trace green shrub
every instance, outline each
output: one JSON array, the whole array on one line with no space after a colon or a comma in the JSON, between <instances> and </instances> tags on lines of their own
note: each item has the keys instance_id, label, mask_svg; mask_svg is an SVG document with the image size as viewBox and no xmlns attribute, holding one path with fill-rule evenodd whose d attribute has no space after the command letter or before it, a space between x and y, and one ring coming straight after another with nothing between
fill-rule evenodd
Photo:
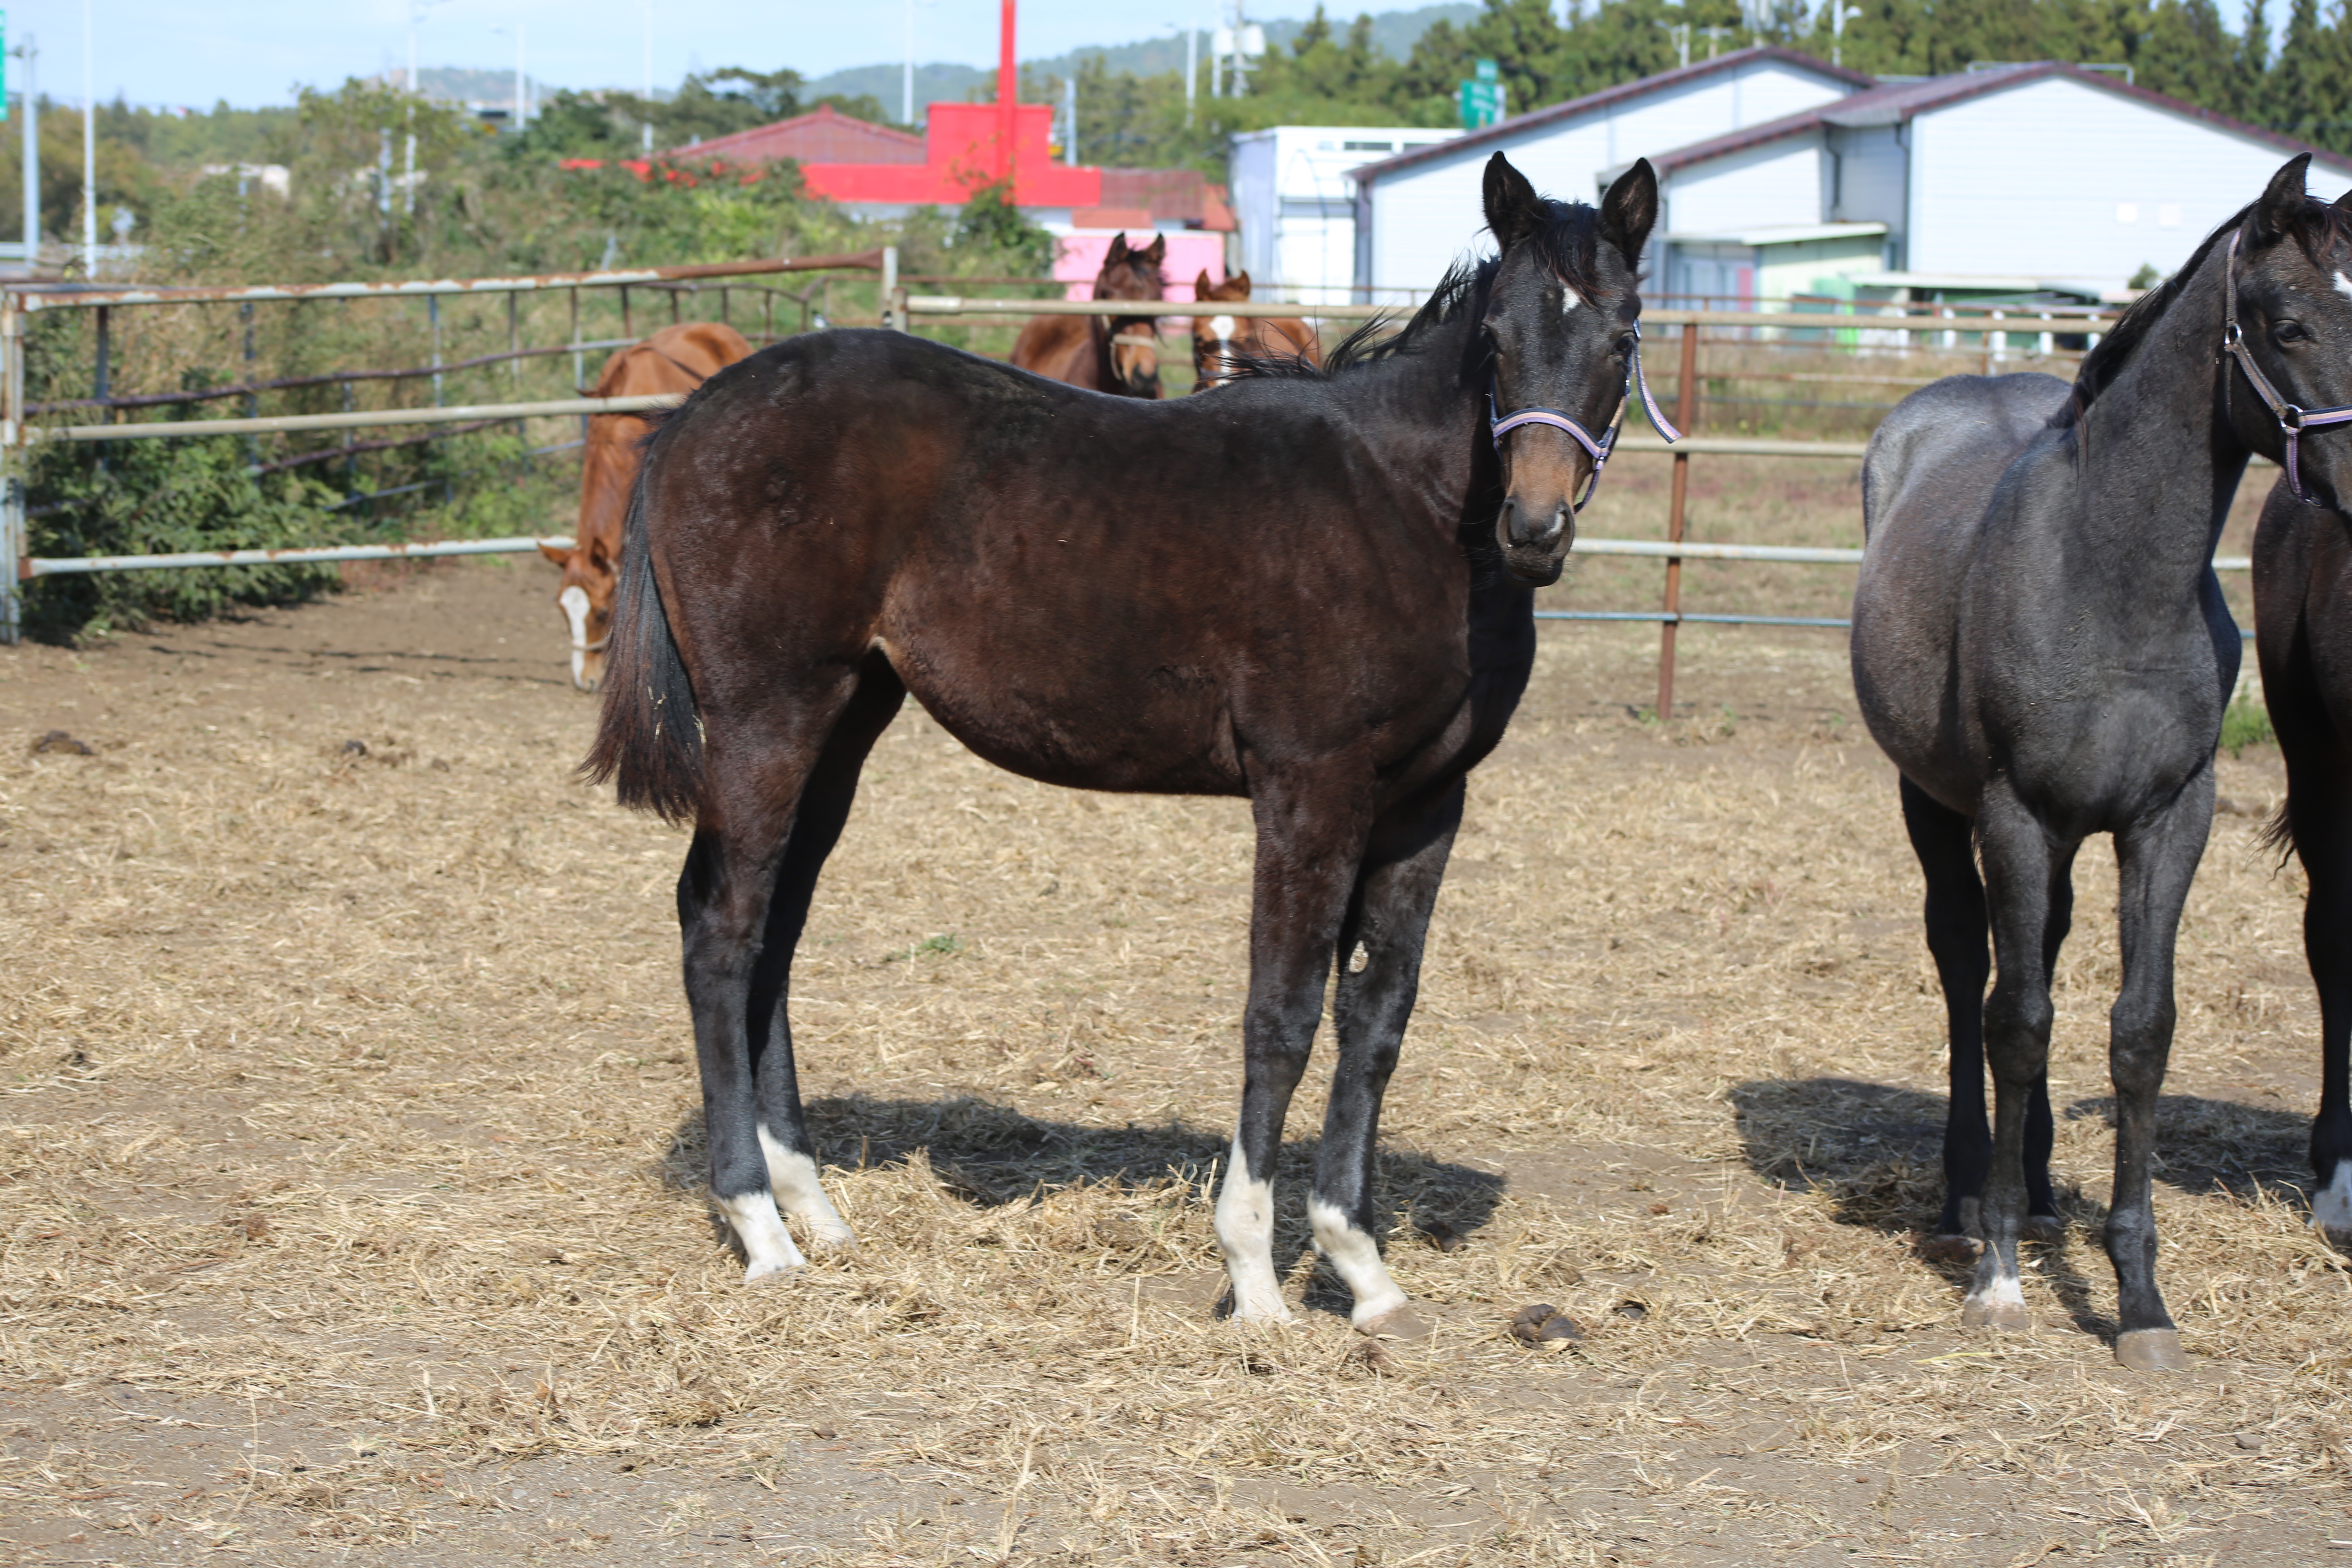
<instances>
[{"instance_id":1,"label":"green shrub","mask_svg":"<svg viewBox=\"0 0 2352 1568\"><path fill-rule=\"evenodd\" d=\"M27 478L35 514L29 524L31 553L43 556L162 553L331 543L351 535L351 524L326 510L336 499L329 489L296 472L254 475L240 440L221 438L35 447ZM68 640L163 621L205 619L234 605L289 603L321 592L337 582L333 567L293 565L60 575L38 578L26 584L26 629L48 640Z\"/></svg>"}]
</instances>

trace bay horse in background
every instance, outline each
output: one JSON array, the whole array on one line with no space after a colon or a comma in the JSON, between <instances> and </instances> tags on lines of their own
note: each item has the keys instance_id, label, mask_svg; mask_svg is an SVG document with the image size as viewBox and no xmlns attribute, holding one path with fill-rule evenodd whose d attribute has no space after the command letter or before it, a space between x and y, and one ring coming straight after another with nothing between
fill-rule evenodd
<instances>
[{"instance_id":1,"label":"bay horse in background","mask_svg":"<svg viewBox=\"0 0 2352 1568\"><path fill-rule=\"evenodd\" d=\"M2274 845L2291 846L2308 876L2304 946L2321 1006L2321 1094L2309 1146L2315 1180L2309 1220L2336 1246L2352 1245L2352 521L2334 506L2302 499L2284 478L2269 496L2257 529L2252 555L2257 651L2265 700L2285 763L2288 795L2265 837ZM2327 346L2340 363L2352 342L2336 338ZM2347 389L2339 384L2326 390L2339 398Z\"/></svg>"},{"instance_id":2,"label":"bay horse in background","mask_svg":"<svg viewBox=\"0 0 2352 1568\"><path fill-rule=\"evenodd\" d=\"M1214 396L1150 402L1092 395L908 333L844 331L793 338L719 374L657 428L632 505L601 725L586 769L628 805L695 825L676 898L709 1127L711 1190L758 1280L804 1261L778 1209L820 1247L855 1239L823 1188L793 1064L789 974L820 872L845 826L866 755L909 695L980 756L1025 776L1074 788L1247 797L1257 830L1241 1113L1213 1215L1238 1320L1289 1320L1273 1256L1273 1183L1286 1118L1335 976L1338 1058L1307 1210L1316 1248L1353 1293L1352 1324L1369 1335L1423 1333L1380 1257L1371 1181L1380 1108L1415 999L1424 939L1473 768L1496 745L1528 678L1536 646L1530 588L1559 577L1580 503L1638 374L1638 261L1657 212L1654 171L1639 161L1593 206L1544 200L1499 153L1486 167L1484 208L1501 255L1453 271L1396 338L1342 343L1323 370L1267 361Z\"/></svg>"},{"instance_id":3,"label":"bay horse in background","mask_svg":"<svg viewBox=\"0 0 2352 1568\"><path fill-rule=\"evenodd\" d=\"M2110 1014L2110 1067L2116 1094L2115 1179L2104 1240L2118 1282L2116 1359L2143 1373L2187 1365L2158 1286L2151 1177L2157 1106L2174 1031L2173 960L2179 918L2208 837L2214 799L2213 757L2242 647L2211 564L2212 549L2252 453L2295 466L2292 402L2315 408L2352 399L2352 222L2305 192L2305 154L2282 166L2260 198L2210 235L2175 277L2135 303L2084 360L2074 385L2042 374L1948 378L1906 396L1873 435L1862 474L1866 546L1853 607L1853 667L1860 706L1874 737L1900 770L1903 815L1927 880L1926 929L1948 1008L1951 1096L1944 1153L1948 1195L1931 1249L1958 1258L1982 1240L1961 1321L2004 1331L2029 1326L2016 1256L2026 1223L2063 1238L2048 1177L2053 1130L2047 1082L2051 975L2071 921L2073 859L2089 834L2112 834L2118 863L2122 984ZM2343 443L2305 446L2298 472L2331 504L2352 472ZM1983 1071L1993 1082L1994 1121L1984 1124Z\"/></svg>"},{"instance_id":4,"label":"bay horse in background","mask_svg":"<svg viewBox=\"0 0 2352 1568\"><path fill-rule=\"evenodd\" d=\"M1304 319L1195 314L1191 320L1196 394L1221 385L1237 375L1242 356L1296 355L1312 368L1322 363L1316 331ZM1245 269L1213 285L1203 268L1195 283L1195 301L1245 302L1251 300L1251 279Z\"/></svg>"},{"instance_id":5,"label":"bay horse in background","mask_svg":"<svg viewBox=\"0 0 2352 1568\"><path fill-rule=\"evenodd\" d=\"M541 544L541 552L562 570L556 604L565 618L570 640L572 680L583 691L595 691L600 684L609 634L627 501L640 463L639 444L651 424L635 414L591 416L583 457L581 500L572 547L567 549ZM749 356L752 347L741 334L723 323L698 321L673 325L612 354L587 395L598 397L691 393L719 369Z\"/></svg>"},{"instance_id":6,"label":"bay horse in background","mask_svg":"<svg viewBox=\"0 0 2352 1568\"><path fill-rule=\"evenodd\" d=\"M1056 381L1097 391L1136 398L1157 399L1161 396L1158 365L1157 313L1111 318L1048 315L1031 318L1018 335L1009 361L1014 366ZM1130 249L1123 234L1114 237L1092 289L1095 300L1161 301L1166 292L1161 268L1167 249L1164 237L1155 237L1150 246Z\"/></svg>"}]
</instances>

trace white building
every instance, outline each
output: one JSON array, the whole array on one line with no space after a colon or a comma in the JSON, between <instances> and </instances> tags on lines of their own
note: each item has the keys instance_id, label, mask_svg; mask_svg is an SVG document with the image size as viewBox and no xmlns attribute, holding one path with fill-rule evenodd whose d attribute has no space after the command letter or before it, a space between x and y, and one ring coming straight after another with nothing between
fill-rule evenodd
<instances>
[{"instance_id":1,"label":"white building","mask_svg":"<svg viewBox=\"0 0 2352 1568\"><path fill-rule=\"evenodd\" d=\"M2075 66L2043 62L1882 86L1703 142L1648 154L1661 179L1662 210L1650 268L1668 293L1752 301L1804 293L1921 300L2053 294L2113 299L2143 266L2173 272L2204 236L2256 196L2284 159L2310 147ZM2310 192L2331 201L2352 184L2352 158L2317 152L2307 177ZM1631 153L1600 172L1604 180L1633 161ZM1475 230L1475 216L1456 222L1458 236Z\"/></svg>"},{"instance_id":2,"label":"white building","mask_svg":"<svg viewBox=\"0 0 2352 1568\"><path fill-rule=\"evenodd\" d=\"M1428 128L1389 128L1284 126L1234 136L1230 168L1232 198L1239 232L1237 268L1250 272L1258 298L1282 298L1303 303L1341 303L1349 300L1355 269L1355 207L1350 171L1370 160L1443 143L1460 133Z\"/></svg>"},{"instance_id":3,"label":"white building","mask_svg":"<svg viewBox=\"0 0 2352 1568\"><path fill-rule=\"evenodd\" d=\"M1789 50L1752 47L1506 120L1497 125L1353 167L1355 210L1351 277L1360 290L1426 292L1473 244L1482 227L1482 173L1494 152L1502 151L1545 194L1567 199L1595 199L1606 170L1696 142L1766 124L1873 87L1873 79Z\"/></svg>"}]
</instances>

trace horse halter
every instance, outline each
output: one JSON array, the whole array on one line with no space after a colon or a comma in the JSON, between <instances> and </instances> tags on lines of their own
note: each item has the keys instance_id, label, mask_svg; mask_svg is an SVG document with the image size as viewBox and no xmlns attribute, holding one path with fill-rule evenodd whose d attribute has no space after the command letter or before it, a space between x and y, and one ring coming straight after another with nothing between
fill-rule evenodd
<instances>
[{"instance_id":1,"label":"horse halter","mask_svg":"<svg viewBox=\"0 0 2352 1568\"><path fill-rule=\"evenodd\" d=\"M1518 409L1507 416L1500 414L1496 402L1494 374L1490 371L1488 394L1490 437L1499 453L1504 437L1523 426L1540 425L1563 430L1594 458L1582 494L1571 502L1571 513L1581 513L1596 492L1601 471L1613 449L1636 388L1647 419L1669 445L1682 438L1681 434L1667 421L1648 387L1640 355L1641 331L1637 321L1633 328L1634 345L1629 358L1617 411L1598 440L1575 419L1560 410L1538 406Z\"/></svg>"},{"instance_id":2,"label":"horse halter","mask_svg":"<svg viewBox=\"0 0 2352 1568\"><path fill-rule=\"evenodd\" d=\"M2299 438L2305 431L2352 423L2352 404L2308 410L2288 402L2261 371L2245 343L2243 331L2237 318L2234 265L2241 236L2233 232L2225 266L2225 317L2222 342L2223 353L2233 360L2276 421L2284 443L2284 468L2288 483L2299 500L2315 505L2315 499L2304 491L2299 474Z\"/></svg>"}]
</instances>

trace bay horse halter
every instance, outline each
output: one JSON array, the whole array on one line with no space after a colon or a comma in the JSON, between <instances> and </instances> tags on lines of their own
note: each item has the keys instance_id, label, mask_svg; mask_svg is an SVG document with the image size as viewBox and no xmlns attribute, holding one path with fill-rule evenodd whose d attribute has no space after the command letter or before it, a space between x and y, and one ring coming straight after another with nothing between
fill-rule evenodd
<instances>
[{"instance_id":1,"label":"bay horse halter","mask_svg":"<svg viewBox=\"0 0 2352 1568\"><path fill-rule=\"evenodd\" d=\"M2352 404L2308 410L2288 402L2260 370L2245 343L2242 329L2237 318L2234 267L2241 234L2233 233L2225 267L2225 316L2221 351L2233 360L2276 421L2284 442L2284 468L2288 482L2298 500L2309 504L2316 504L2301 484L2299 471L2299 438L2305 431L2352 423ZM2228 393L2225 380L2225 409Z\"/></svg>"},{"instance_id":2,"label":"bay horse halter","mask_svg":"<svg viewBox=\"0 0 2352 1568\"><path fill-rule=\"evenodd\" d=\"M1634 344L1628 362L1618 409L1601 436L1596 440L1577 419L1559 410L1538 406L1519 409L1506 416L1496 407L1494 374L1490 368L1488 395L1490 436L1499 454L1504 437L1516 429L1533 424L1561 429L1588 451L1594 459L1581 495L1571 502L1571 513L1581 513L1596 491L1601 471L1615 445L1636 389L1649 422L1669 445L1683 437L1666 419L1647 385L1640 356L1641 330L1637 321L1633 327Z\"/></svg>"}]
</instances>

